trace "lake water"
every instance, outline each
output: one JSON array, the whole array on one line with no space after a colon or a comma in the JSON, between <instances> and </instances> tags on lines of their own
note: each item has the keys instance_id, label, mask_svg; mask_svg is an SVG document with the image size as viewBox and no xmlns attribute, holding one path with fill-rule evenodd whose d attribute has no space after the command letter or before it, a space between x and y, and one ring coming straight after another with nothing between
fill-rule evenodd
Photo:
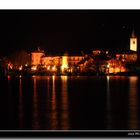
<instances>
[{"instance_id":1,"label":"lake water","mask_svg":"<svg viewBox=\"0 0 140 140\"><path fill-rule=\"evenodd\" d=\"M128 130L133 129L137 130L140 129L140 77L134 76L35 76L33 77L9 78L6 80L1 80L0 103L0 129L2 130L7 129L12 130L18 129L31 130L35 129L40 130L106 130Z\"/></svg>"}]
</instances>

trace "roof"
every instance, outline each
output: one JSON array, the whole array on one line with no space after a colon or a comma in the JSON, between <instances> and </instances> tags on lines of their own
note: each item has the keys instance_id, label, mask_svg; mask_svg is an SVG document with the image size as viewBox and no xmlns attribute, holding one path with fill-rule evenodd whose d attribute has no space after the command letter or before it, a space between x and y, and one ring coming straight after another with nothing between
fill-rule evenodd
<instances>
[{"instance_id":1,"label":"roof","mask_svg":"<svg viewBox=\"0 0 140 140\"><path fill-rule=\"evenodd\" d=\"M82 51L77 51L75 50L71 51L73 50L69 51L62 51L50 52L46 52L46 56L65 56L63 55L70 56L83 56L84 52L83 54Z\"/></svg>"},{"instance_id":2,"label":"roof","mask_svg":"<svg viewBox=\"0 0 140 140\"><path fill-rule=\"evenodd\" d=\"M110 60L111 58L104 54L102 55L97 55L93 57L95 61L99 61Z\"/></svg>"},{"instance_id":3,"label":"roof","mask_svg":"<svg viewBox=\"0 0 140 140\"><path fill-rule=\"evenodd\" d=\"M40 51L36 50L37 51L33 51L30 53L44 53L44 51Z\"/></svg>"}]
</instances>

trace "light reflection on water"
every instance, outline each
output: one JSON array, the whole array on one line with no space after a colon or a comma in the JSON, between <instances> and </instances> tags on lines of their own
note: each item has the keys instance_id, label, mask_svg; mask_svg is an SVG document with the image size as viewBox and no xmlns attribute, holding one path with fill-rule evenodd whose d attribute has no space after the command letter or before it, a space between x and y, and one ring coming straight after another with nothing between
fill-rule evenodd
<instances>
[{"instance_id":1,"label":"light reflection on water","mask_svg":"<svg viewBox=\"0 0 140 140\"><path fill-rule=\"evenodd\" d=\"M56 109L56 94L55 87L56 89L55 84L55 76L52 76L52 97L51 104L52 102L51 107L52 107L51 110L51 119L50 117L51 121L51 129L54 130L58 129L58 116L57 118L58 114L58 113Z\"/></svg>"},{"instance_id":2,"label":"light reflection on water","mask_svg":"<svg viewBox=\"0 0 140 140\"><path fill-rule=\"evenodd\" d=\"M26 87L30 82L26 84L26 82L21 78L19 79L18 84L19 88L18 93L19 94L18 99L19 106L18 107L18 125L19 129L24 129L24 123L26 123L26 119L24 116L30 112L27 112L26 111L25 104L27 97L29 101L28 95L31 95L31 99L30 102L29 107L32 106L30 111L31 111L31 120L27 122L31 122L31 129L50 129L52 130L61 129L65 130L74 129L73 127L71 128L73 121L71 117L75 118L75 111L70 111L70 107L74 110L75 108L78 110L76 113L81 121L84 117L87 119L91 119L85 126L89 125L91 129L93 124L93 127L95 122L94 118L94 114L92 119L86 115L87 112L88 114L93 113L92 106L96 105L96 96L97 98L97 103L101 101L105 101L105 105L100 111L106 110L104 117L106 121L101 128L108 129L122 128L133 129L139 129L139 118L138 116L139 112L138 101L139 103L138 96L138 81L139 77L132 77L134 76L126 77L114 77L108 76L103 78L93 77L81 77L55 76L44 76L42 77L36 76L31 78L31 82L32 82L30 88L33 90L25 89L23 93L23 88ZM10 97L9 104L10 112L9 116L14 116L13 110L15 110L13 102L16 101L13 97L16 95L13 91L14 87L11 85L12 81L9 81L9 99ZM88 99L90 97L90 102L91 113L81 108L89 108ZM122 122L124 118L127 124L121 125L121 120ZM94 89L98 89L97 86L102 89L100 93ZM40 103L44 106L44 110L42 112ZM86 112L80 113L84 116L80 116L79 110ZM101 85L97 85L97 80L100 81ZM126 115L122 110L125 109ZM105 86L105 89L100 86ZM92 98L94 101L92 104ZM118 108L122 106L122 109ZM74 106L69 106L71 105L76 105ZM93 92L90 91L94 91L94 95ZM83 100L86 98L87 100ZM88 84L85 83L88 82Z\"/></svg>"},{"instance_id":3,"label":"light reflection on water","mask_svg":"<svg viewBox=\"0 0 140 140\"><path fill-rule=\"evenodd\" d=\"M111 127L112 122L111 119L112 121L111 110L111 103L110 99L111 101L110 96L110 87L109 83L110 81L109 82L110 78L111 77L107 76L107 101L106 99L107 105L107 111L106 118L107 116L106 120L107 120L106 126L107 124L107 129L110 129Z\"/></svg>"},{"instance_id":4,"label":"light reflection on water","mask_svg":"<svg viewBox=\"0 0 140 140\"><path fill-rule=\"evenodd\" d=\"M23 127L23 102L22 99L23 101L22 92L22 80L20 77L19 82L19 128L22 129Z\"/></svg>"},{"instance_id":5,"label":"light reflection on water","mask_svg":"<svg viewBox=\"0 0 140 140\"><path fill-rule=\"evenodd\" d=\"M45 99L46 101L46 106L45 104L46 108L45 118L46 120L50 120L51 121L46 122L46 128L52 129L51 128L50 124L52 123L51 120L51 116L52 118L51 114L52 115L50 112L52 107L52 103L50 102L52 102L51 97L51 89L50 91L51 87L50 85L52 84L50 83L51 77L47 77L47 81L46 79L47 82L47 86L46 84L47 88L46 93L47 95Z\"/></svg>"},{"instance_id":6,"label":"light reflection on water","mask_svg":"<svg viewBox=\"0 0 140 140\"><path fill-rule=\"evenodd\" d=\"M61 129L62 129L66 130L69 129L69 117L68 108L69 110L68 105L68 99L67 84L67 76L61 76L62 86L62 91L61 106L62 111L61 114Z\"/></svg>"},{"instance_id":7,"label":"light reflection on water","mask_svg":"<svg viewBox=\"0 0 140 140\"><path fill-rule=\"evenodd\" d=\"M68 104L68 100L67 81L67 76L55 77L57 76L47 77L42 78L44 77L39 78L38 76L34 76L33 79L33 89L32 106L33 106L32 111L32 129L39 129L41 128L40 124L41 116L46 116L46 122L43 123L46 123L46 128L53 130L62 129L66 130L69 129L69 121ZM44 97L44 99L40 101L39 94L43 94L41 93L37 92L42 90L36 90L39 88L44 89L44 85L36 85L42 80L48 81L47 82L46 96L46 100ZM21 78L19 82L19 85L20 89L19 94L20 94L19 98L20 106L19 114L23 113L22 110L23 110L22 105L21 99L22 97L22 93ZM43 102L46 104L42 104L45 106L45 112L42 112L45 114L40 114L40 112L39 107L41 102ZM61 88L60 86L61 92L57 91L56 82L58 80L62 81L61 82ZM60 99L61 100L57 99L57 95L60 94ZM23 120L20 116L19 118L22 123Z\"/></svg>"},{"instance_id":8,"label":"light reflection on water","mask_svg":"<svg viewBox=\"0 0 140 140\"><path fill-rule=\"evenodd\" d=\"M136 129L134 130L138 129L138 98L137 85L138 77L129 77L129 96L128 98L129 102L128 100L129 115L128 125L129 129Z\"/></svg>"},{"instance_id":9,"label":"light reflection on water","mask_svg":"<svg viewBox=\"0 0 140 140\"><path fill-rule=\"evenodd\" d=\"M34 84L33 88L34 88L33 92L34 90L33 95L33 103L32 116L32 128L35 129L39 129L40 128L39 117L38 104L38 96L36 95L38 95L37 91L36 82L36 77L33 77Z\"/></svg>"},{"instance_id":10,"label":"light reflection on water","mask_svg":"<svg viewBox=\"0 0 140 140\"><path fill-rule=\"evenodd\" d=\"M67 82L67 76L61 76L61 81L62 85L61 90L60 104L61 105L57 104L56 95L57 94L56 87L56 76L52 76L52 91L51 95L52 93L51 108L52 106L51 115L50 121L51 123L51 128L52 130L61 129L67 130L69 128L68 117L69 119L68 108L68 103ZM59 110L56 109L59 108Z\"/></svg>"}]
</instances>

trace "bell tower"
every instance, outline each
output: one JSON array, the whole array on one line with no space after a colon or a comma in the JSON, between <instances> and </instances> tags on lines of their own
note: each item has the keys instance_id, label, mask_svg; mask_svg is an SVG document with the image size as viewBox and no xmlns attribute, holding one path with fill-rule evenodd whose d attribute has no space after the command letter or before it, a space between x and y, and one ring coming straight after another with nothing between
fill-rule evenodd
<instances>
[{"instance_id":1,"label":"bell tower","mask_svg":"<svg viewBox=\"0 0 140 140\"><path fill-rule=\"evenodd\" d=\"M133 51L137 52L137 37L135 36L134 29L133 29L131 38L130 39L130 50Z\"/></svg>"}]
</instances>

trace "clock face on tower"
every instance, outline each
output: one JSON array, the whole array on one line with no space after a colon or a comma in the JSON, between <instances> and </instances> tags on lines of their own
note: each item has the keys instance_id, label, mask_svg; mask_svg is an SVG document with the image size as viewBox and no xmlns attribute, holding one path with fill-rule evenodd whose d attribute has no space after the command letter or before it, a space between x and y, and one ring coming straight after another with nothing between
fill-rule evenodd
<instances>
[{"instance_id":1,"label":"clock face on tower","mask_svg":"<svg viewBox=\"0 0 140 140\"><path fill-rule=\"evenodd\" d=\"M137 51L137 38L130 38L130 50L135 51Z\"/></svg>"}]
</instances>

